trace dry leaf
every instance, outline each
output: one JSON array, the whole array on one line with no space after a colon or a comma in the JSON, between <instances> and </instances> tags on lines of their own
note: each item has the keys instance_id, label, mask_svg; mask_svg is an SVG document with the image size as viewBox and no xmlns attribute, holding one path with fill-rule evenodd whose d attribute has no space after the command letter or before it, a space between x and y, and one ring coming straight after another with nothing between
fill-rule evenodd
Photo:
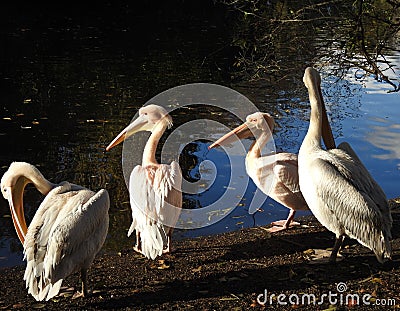
<instances>
[{"instance_id":1,"label":"dry leaf","mask_svg":"<svg viewBox=\"0 0 400 311\"><path fill-rule=\"evenodd\" d=\"M157 267L157 268L161 270L165 269L169 269L170 267L170 265L163 264Z\"/></svg>"},{"instance_id":2,"label":"dry leaf","mask_svg":"<svg viewBox=\"0 0 400 311\"><path fill-rule=\"evenodd\" d=\"M378 283L382 285L384 284L383 280L379 278L373 278L372 281L372 283Z\"/></svg>"},{"instance_id":3,"label":"dry leaf","mask_svg":"<svg viewBox=\"0 0 400 311\"><path fill-rule=\"evenodd\" d=\"M40 309L45 307L47 305L40 303L35 303L37 304L33 304L32 307L32 308L36 309Z\"/></svg>"},{"instance_id":4,"label":"dry leaf","mask_svg":"<svg viewBox=\"0 0 400 311\"><path fill-rule=\"evenodd\" d=\"M16 303L18 304L15 304L11 307L14 308L20 308L24 306L24 304L20 303Z\"/></svg>"}]
</instances>

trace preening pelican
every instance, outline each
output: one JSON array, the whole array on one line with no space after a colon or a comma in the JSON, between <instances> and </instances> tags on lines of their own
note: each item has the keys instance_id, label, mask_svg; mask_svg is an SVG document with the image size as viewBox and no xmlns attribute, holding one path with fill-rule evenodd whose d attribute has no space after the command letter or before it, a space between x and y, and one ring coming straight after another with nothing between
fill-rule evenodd
<instances>
[{"instance_id":1,"label":"preening pelican","mask_svg":"<svg viewBox=\"0 0 400 311\"><path fill-rule=\"evenodd\" d=\"M38 169L33 165L23 162L13 162L3 176L1 180L1 190L4 198L8 200L14 225L20 240L24 247L24 258L27 262L24 278L28 292L37 300L48 300L57 295L60 289L63 279L76 271L81 271L82 287L82 296L88 295L86 272L104 243L107 234L109 219L108 215L109 203L108 192L103 189L96 193L85 188L68 182L62 182L58 184L54 184L45 179ZM25 220L23 208L23 190L28 183L32 183L45 197L34 216L28 228Z\"/></svg>"},{"instance_id":2,"label":"preening pelican","mask_svg":"<svg viewBox=\"0 0 400 311\"><path fill-rule=\"evenodd\" d=\"M159 256L170 251L171 239L172 232L181 212L182 202L182 195L181 191L182 175L178 162L174 161L169 165L163 164L159 164L156 160L155 155L158 143L161 137L167 128L172 126L172 119L165 109L157 105L152 104L139 109L139 116L116 137L109 145L106 149L107 151L120 143L132 135L140 131L150 131L151 134L144 148L142 159L142 165L137 165L133 170L130 176L129 186L130 200L132 212L132 223L128 232L128 237L136 230L136 243L135 250L140 252L148 258L154 259Z\"/></svg>"},{"instance_id":3,"label":"preening pelican","mask_svg":"<svg viewBox=\"0 0 400 311\"><path fill-rule=\"evenodd\" d=\"M298 173L297 154L283 152L269 155L261 156L261 151L271 137L275 123L273 117L267 113L256 112L246 117L246 122L225 135L209 146L209 149L225 144L231 141L236 137L243 139L254 136L256 140L251 146L247 154L245 162L247 174L250 176L259 189L276 201L285 206L290 210L289 214L286 220L277 221L272 223L273 227L268 230L274 232L287 229L292 225L297 224L292 222L297 210L307 210L308 207L300 191L298 180Z\"/></svg>"},{"instance_id":4,"label":"preening pelican","mask_svg":"<svg viewBox=\"0 0 400 311\"><path fill-rule=\"evenodd\" d=\"M392 253L390 244L392 220L386 197L383 191L366 169L348 143L341 143L337 149L325 150L321 148L321 130L324 125L323 113L325 108L320 87L321 80L317 71L312 68L306 68L303 80L308 90L311 107L310 125L299 152L299 176L300 188L309 207L319 222L336 235L336 242L330 257L330 261L335 261L339 250L345 236L356 239L363 245L371 249L375 254L379 262L383 262L385 258L390 258Z\"/></svg>"}]
</instances>

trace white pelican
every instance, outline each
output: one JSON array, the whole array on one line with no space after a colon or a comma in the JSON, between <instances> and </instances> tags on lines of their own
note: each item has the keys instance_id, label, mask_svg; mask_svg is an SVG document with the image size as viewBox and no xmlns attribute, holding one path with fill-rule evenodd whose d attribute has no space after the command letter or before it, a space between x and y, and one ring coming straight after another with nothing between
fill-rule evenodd
<instances>
[{"instance_id":1,"label":"white pelican","mask_svg":"<svg viewBox=\"0 0 400 311\"><path fill-rule=\"evenodd\" d=\"M107 151L120 143L132 135L140 131L150 131L151 134L144 148L142 159L142 165L137 165L133 170L130 176L129 189L132 214L132 223L128 232L128 237L136 230L136 243L135 250L140 252L148 258L154 259L159 256L170 251L171 237L173 229L180 215L182 204L182 195L181 191L182 175L178 162L174 161L169 165L157 163L155 156L158 143L161 137L167 128L172 126L172 119L164 108L153 104L151 104L139 109L139 116L116 137L106 148Z\"/></svg>"},{"instance_id":2,"label":"white pelican","mask_svg":"<svg viewBox=\"0 0 400 311\"><path fill-rule=\"evenodd\" d=\"M285 206L290 210L289 214L286 220L277 221L272 223L273 227L268 230L271 232L275 232L289 228L289 226L299 224L292 222L297 210L307 210L308 207L300 191L298 180L297 155L295 154L283 152L264 156L261 156L261 151L271 137L275 123L273 117L267 113L256 112L246 117L246 122L225 135L209 146L209 149L229 143L237 137L243 139L250 137L255 137L256 141L251 146L248 152L245 160L246 172L252 179L259 189L276 201ZM273 177L272 182L271 186L271 177Z\"/></svg>"},{"instance_id":3,"label":"white pelican","mask_svg":"<svg viewBox=\"0 0 400 311\"><path fill-rule=\"evenodd\" d=\"M24 162L13 162L3 176L1 180L1 190L4 197L9 203L15 228L24 248L24 259L28 260L24 276L29 293L37 300L48 300L57 295L60 289L63 279L76 271L81 271L82 287L81 297L88 294L86 272L104 243L107 234L109 219L108 215L109 203L108 192L103 189L96 193L85 188L68 182L62 182L58 184L54 184L45 179L38 169L32 165ZM34 216L28 228L25 221L23 207L23 197L24 187L31 182L45 197Z\"/></svg>"},{"instance_id":4,"label":"white pelican","mask_svg":"<svg viewBox=\"0 0 400 311\"><path fill-rule=\"evenodd\" d=\"M379 262L391 257L391 244L390 246L392 220L385 194L366 169L348 143L341 143L338 148L326 151L321 146L321 129L326 121L322 117L325 108L320 87L321 80L317 71L312 68L306 68L303 80L308 90L311 107L310 125L299 152L299 176L300 188L309 207L319 222L336 235L336 241L330 257L330 261L335 261L339 250L345 236L356 239L363 245L371 249L375 254Z\"/></svg>"}]
</instances>

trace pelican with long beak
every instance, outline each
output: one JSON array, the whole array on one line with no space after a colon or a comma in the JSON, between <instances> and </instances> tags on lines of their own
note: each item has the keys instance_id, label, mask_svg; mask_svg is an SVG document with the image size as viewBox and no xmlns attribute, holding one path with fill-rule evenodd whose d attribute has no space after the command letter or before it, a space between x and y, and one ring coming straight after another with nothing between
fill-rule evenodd
<instances>
[{"instance_id":1,"label":"pelican with long beak","mask_svg":"<svg viewBox=\"0 0 400 311\"><path fill-rule=\"evenodd\" d=\"M261 156L261 151L272 136L272 132L275 124L273 117L267 113L256 112L246 117L246 122L231 131L209 146L209 149L219 146L225 145L237 139L245 139L251 137L257 138L252 144L247 154L245 161L246 171L260 190L267 195L290 210L289 214L286 220L274 221L269 231L274 232L287 229L292 225L299 224L293 221L296 210L307 210L308 207L300 191L298 183L297 162L297 154L283 152L269 155Z\"/></svg>"},{"instance_id":2,"label":"pelican with long beak","mask_svg":"<svg viewBox=\"0 0 400 311\"><path fill-rule=\"evenodd\" d=\"M48 300L57 295L60 289L63 279L76 271L81 271L82 287L82 293L74 296L84 296L88 295L87 280L87 270L104 243L108 230L108 223L109 197L107 191L103 189L96 193L83 187L67 182L63 182L59 184L54 184L48 181L35 166L24 162L13 162L3 176L1 180L1 190L4 198L8 200L14 225L18 236L24 248L24 258L27 262L24 278L28 292L37 300ZM23 195L25 187L29 183L33 184L45 197L34 216L28 228L24 216Z\"/></svg>"},{"instance_id":3,"label":"pelican with long beak","mask_svg":"<svg viewBox=\"0 0 400 311\"><path fill-rule=\"evenodd\" d=\"M383 262L385 258L391 258L392 251L390 243L391 235L392 219L386 197L382 189L372 177L348 143L341 143L337 149L324 150L321 145L321 135L323 135L324 113L325 108L320 87L321 81L319 73L314 69L309 67L305 70L303 81L308 90L311 107L311 112L309 128L301 146L298 160L300 189L310 209L321 224L336 235L336 241L330 257L330 261L335 261L345 236L355 239L374 252L379 262Z\"/></svg>"},{"instance_id":4,"label":"pelican with long beak","mask_svg":"<svg viewBox=\"0 0 400 311\"><path fill-rule=\"evenodd\" d=\"M160 255L170 252L172 232L181 212L182 202L182 194L181 190L182 176L181 170L177 161L172 161L170 165L164 164L159 164L156 160L155 156L158 143L165 130L172 126L172 118L164 108L157 105L151 104L139 109L139 116L119 134L115 138L106 149L108 151L132 135L140 131L149 131L151 134L144 148L142 159L142 165L137 165L131 173L130 177L129 186L130 200L132 212L132 223L128 232L129 237L134 230L136 233L136 243L135 250L141 253L148 258L153 259Z\"/></svg>"}]
</instances>

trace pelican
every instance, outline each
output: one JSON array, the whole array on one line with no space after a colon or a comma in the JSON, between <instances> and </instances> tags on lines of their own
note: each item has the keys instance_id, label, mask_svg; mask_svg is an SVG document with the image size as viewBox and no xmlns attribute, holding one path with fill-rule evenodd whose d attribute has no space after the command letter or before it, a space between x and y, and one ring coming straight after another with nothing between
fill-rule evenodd
<instances>
[{"instance_id":1,"label":"pelican","mask_svg":"<svg viewBox=\"0 0 400 311\"><path fill-rule=\"evenodd\" d=\"M96 193L85 188L68 182L62 182L58 184L54 184L45 179L39 170L33 165L23 162L13 162L3 176L1 180L1 190L4 198L8 200L14 225L18 236L24 248L24 258L27 262L24 278L28 291L37 301L48 300L57 295L60 289L63 279L76 271L81 271L82 292L74 297L88 295L87 280L87 270L104 243L107 234L109 220L108 216L109 202L108 192L103 189ZM24 189L30 182L45 196L27 229L23 208L23 195Z\"/></svg>"},{"instance_id":2,"label":"pelican","mask_svg":"<svg viewBox=\"0 0 400 311\"><path fill-rule=\"evenodd\" d=\"M247 116L244 123L225 135L209 146L209 149L231 142L236 136L240 139L244 139L250 137L256 137L255 141L251 146L247 154L245 162L246 172L252 179L259 189L276 201L289 209L289 214L286 220L275 221L271 224L274 226L267 231L275 232L287 229L293 225L299 225L299 223L293 222L294 217L297 210L307 210L308 206L304 199L299 187L298 176L298 163L297 155L292 153L282 152L264 156L261 156L261 150L271 138L275 123L273 117L267 113L256 112ZM327 133L331 135L330 126ZM271 176L273 177L271 186ZM329 139L333 140L333 137Z\"/></svg>"},{"instance_id":3,"label":"pelican","mask_svg":"<svg viewBox=\"0 0 400 311\"><path fill-rule=\"evenodd\" d=\"M140 131L150 131L151 134L145 146L142 157L142 165L137 165L133 170L130 176L129 186L130 200L132 212L132 223L128 232L129 237L134 230L136 233L136 245L134 249L148 258L153 259L171 251L171 236L175 225L180 215L182 204L182 195L181 191L182 175L179 165L176 161L172 161L170 165L164 164L159 164L156 160L155 155L158 143L165 130L172 126L172 118L162 106L151 104L139 109L139 116L129 125L107 146L106 150L108 151L132 135Z\"/></svg>"},{"instance_id":4,"label":"pelican","mask_svg":"<svg viewBox=\"0 0 400 311\"><path fill-rule=\"evenodd\" d=\"M298 161L299 165L299 178L300 188L310 209L321 224L336 235L336 240L330 258L331 263L335 261L345 236L355 239L375 253L378 261L382 263L385 258L391 258L391 247L390 243L392 219L384 192L372 177L348 143L342 143L337 148L326 151L321 146L321 129L326 121L323 117L325 108L320 87L321 81L319 74L315 69L309 67L305 71L303 81L308 90L311 107L310 125L300 148Z\"/></svg>"}]
</instances>

